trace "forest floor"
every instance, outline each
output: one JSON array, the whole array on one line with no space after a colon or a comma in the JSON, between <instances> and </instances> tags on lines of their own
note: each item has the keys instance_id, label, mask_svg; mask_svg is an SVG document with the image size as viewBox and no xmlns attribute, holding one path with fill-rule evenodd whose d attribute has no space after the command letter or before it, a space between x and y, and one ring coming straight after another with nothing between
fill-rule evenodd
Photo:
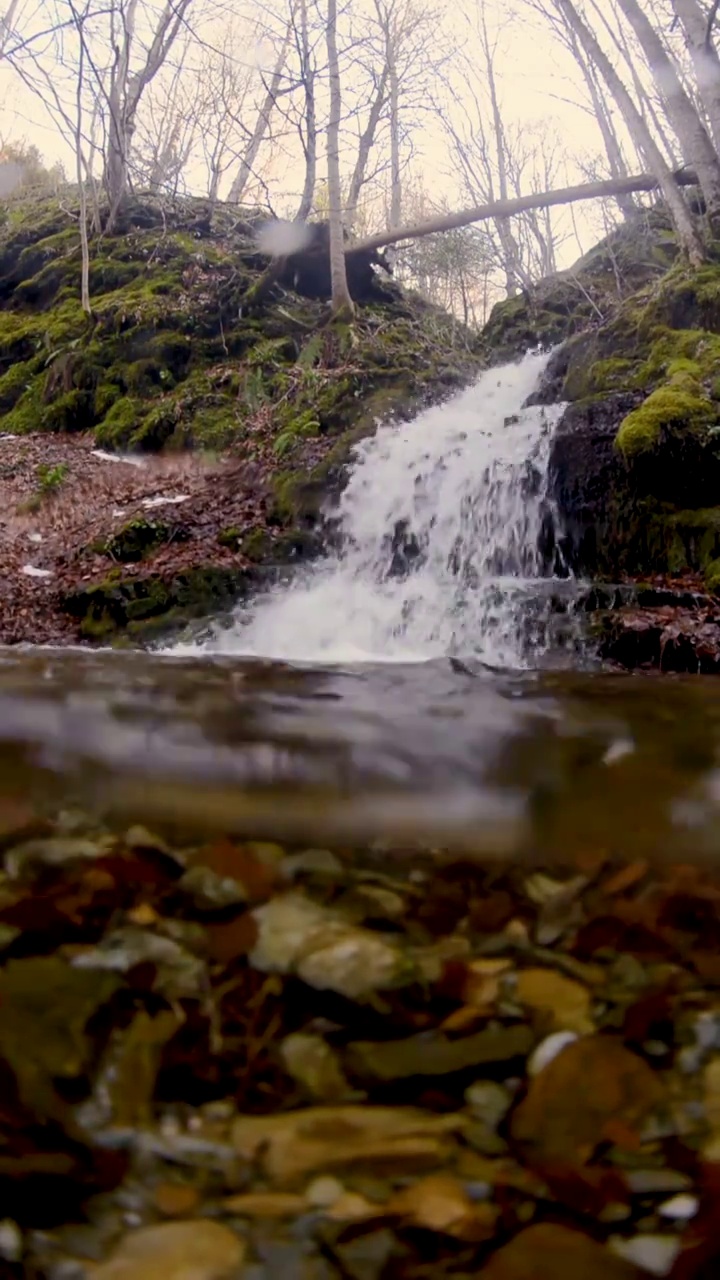
<instances>
[{"instance_id":1,"label":"forest floor","mask_svg":"<svg viewBox=\"0 0 720 1280\"><path fill-rule=\"evenodd\" d=\"M413 853L412 868L392 851L320 850L222 840L180 848L138 826L118 834L73 811L48 820L6 800L0 813L4 868L0 891L0 1192L0 1275L111 1280L303 1280L402 1280L483 1275L488 1280L640 1280L710 1280L720 1260L720 881L705 870L587 856L564 870L501 866Z\"/></svg>"},{"instance_id":2,"label":"forest floor","mask_svg":"<svg viewBox=\"0 0 720 1280\"><path fill-rule=\"evenodd\" d=\"M218 535L229 527L262 527L271 498L263 485L261 465L244 463L230 453L216 459L188 452L165 455L113 455L98 449L92 435L51 435L40 433L15 437L0 434L0 537L3 549L3 566L0 578L0 643L72 643L81 639L80 623L65 607L66 598L88 584L104 579L121 565L123 580L157 574L171 579L175 574L208 564L241 572L250 563L237 548L220 541Z\"/></svg>"}]
</instances>

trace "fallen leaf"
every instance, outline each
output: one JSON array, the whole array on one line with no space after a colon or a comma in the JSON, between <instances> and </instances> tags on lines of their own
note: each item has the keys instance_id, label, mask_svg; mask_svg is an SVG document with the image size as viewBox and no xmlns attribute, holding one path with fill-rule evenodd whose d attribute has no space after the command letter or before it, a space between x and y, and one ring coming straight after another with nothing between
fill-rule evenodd
<instances>
[{"instance_id":1,"label":"fallen leaf","mask_svg":"<svg viewBox=\"0 0 720 1280\"><path fill-rule=\"evenodd\" d=\"M187 1184L163 1182L155 1186L152 1196L153 1203L158 1212L167 1217L185 1217L197 1208L200 1197L198 1190L194 1187Z\"/></svg>"},{"instance_id":2,"label":"fallen leaf","mask_svg":"<svg viewBox=\"0 0 720 1280\"><path fill-rule=\"evenodd\" d=\"M232 1130L232 1142L238 1154L246 1160L260 1159L265 1175L274 1181L285 1183L312 1173L362 1162L396 1161L414 1166L420 1161L435 1163L448 1154L446 1138L467 1125L467 1119L460 1114L438 1115L413 1108L354 1106L308 1108L274 1116L248 1116L236 1118Z\"/></svg>"},{"instance_id":3,"label":"fallen leaf","mask_svg":"<svg viewBox=\"0 0 720 1280\"><path fill-rule=\"evenodd\" d=\"M391 1216L397 1215L415 1226L429 1230L476 1242L492 1237L499 1212L496 1206L484 1203L478 1204L472 1202L458 1179L449 1174L440 1173L426 1177L396 1193L387 1203L384 1208L385 1213Z\"/></svg>"},{"instance_id":4,"label":"fallen leaf","mask_svg":"<svg viewBox=\"0 0 720 1280\"><path fill-rule=\"evenodd\" d=\"M298 1032L287 1036L280 1047L280 1052L285 1068L290 1076L302 1087L311 1098L330 1102L339 1100L348 1095L350 1088L343 1074L337 1054L320 1035Z\"/></svg>"},{"instance_id":5,"label":"fallen leaf","mask_svg":"<svg viewBox=\"0 0 720 1280\"><path fill-rule=\"evenodd\" d=\"M245 1244L231 1231L221 1224L201 1219L195 1219L140 1228L123 1237L109 1258L92 1270L93 1280L174 1280L223 1280L230 1277L241 1264L245 1253Z\"/></svg>"},{"instance_id":6,"label":"fallen leaf","mask_svg":"<svg viewBox=\"0 0 720 1280\"><path fill-rule=\"evenodd\" d=\"M9 961L0 972L0 1054L14 1071L23 1103L39 1114L60 1117L63 1112L53 1082L54 1077L75 1077L82 1073L90 1061L92 1046L85 1029L92 1015L108 1001L122 983L118 977L110 973L76 970L58 957L36 957Z\"/></svg>"},{"instance_id":7,"label":"fallen leaf","mask_svg":"<svg viewBox=\"0 0 720 1280\"><path fill-rule=\"evenodd\" d=\"M549 1030L570 1030L582 1034L593 1032L594 1026L590 1013L590 992L578 982L551 969L545 968L531 968L521 970L516 974L515 995L519 1003L528 1007L543 1016Z\"/></svg>"},{"instance_id":8,"label":"fallen leaf","mask_svg":"<svg viewBox=\"0 0 720 1280\"><path fill-rule=\"evenodd\" d=\"M620 1040L609 1036L594 1035L581 1038L568 1045L531 1080L529 1091L512 1116L511 1127L513 1138L524 1145L534 1165L554 1162L581 1165L589 1160L598 1144L607 1138L607 1123L621 1121L634 1131L664 1097L664 1088L659 1078L641 1058L624 1047Z\"/></svg>"},{"instance_id":9,"label":"fallen leaf","mask_svg":"<svg viewBox=\"0 0 720 1280\"><path fill-rule=\"evenodd\" d=\"M202 864L211 870L220 879L231 878L242 888L245 901L262 903L272 896L282 879L277 867L285 853L280 846L252 846L236 844L229 840L221 840L201 850L195 865ZM276 856L266 852L276 850Z\"/></svg>"},{"instance_id":10,"label":"fallen leaf","mask_svg":"<svg viewBox=\"0 0 720 1280\"><path fill-rule=\"evenodd\" d=\"M226 1198L222 1202L223 1210L241 1217L268 1219L300 1216L308 1210L308 1203L302 1194L261 1191L234 1195Z\"/></svg>"},{"instance_id":11,"label":"fallen leaf","mask_svg":"<svg viewBox=\"0 0 720 1280\"><path fill-rule=\"evenodd\" d=\"M96 947L84 951L73 959L73 968L79 972L103 971L125 973L142 964L153 965L157 971L153 989L170 999L197 996L205 987L206 970L204 961L174 939L154 931L130 924L110 931Z\"/></svg>"},{"instance_id":12,"label":"fallen leaf","mask_svg":"<svg viewBox=\"0 0 720 1280\"><path fill-rule=\"evenodd\" d=\"M490 1011L499 997L502 977L512 970L512 962L505 958L491 958L471 961L467 964L465 982L462 992L462 997L466 1004L485 1011Z\"/></svg>"},{"instance_id":13,"label":"fallen leaf","mask_svg":"<svg viewBox=\"0 0 720 1280\"><path fill-rule=\"evenodd\" d=\"M385 1211L383 1207L356 1192L346 1191L326 1210L326 1217L333 1221L350 1223L361 1222L382 1216Z\"/></svg>"},{"instance_id":14,"label":"fallen leaf","mask_svg":"<svg viewBox=\"0 0 720 1280\"><path fill-rule=\"evenodd\" d=\"M600 891L608 896L612 896L625 892L644 878L650 868L647 860L641 859L630 863L620 869L600 885Z\"/></svg>"},{"instance_id":15,"label":"fallen leaf","mask_svg":"<svg viewBox=\"0 0 720 1280\"><path fill-rule=\"evenodd\" d=\"M181 1019L171 1010L162 1010L153 1017L142 1009L126 1029L118 1031L108 1047L100 1067L94 1093L108 1100L111 1114L106 1118L118 1127L144 1126L150 1123L152 1116L152 1101L163 1049L179 1028Z\"/></svg>"},{"instance_id":16,"label":"fallen leaf","mask_svg":"<svg viewBox=\"0 0 720 1280\"><path fill-rule=\"evenodd\" d=\"M638 1280L646 1274L628 1262L614 1255L604 1247L580 1232L560 1225L547 1223L527 1227L493 1255L482 1268L483 1280L547 1280L551 1276L557 1280Z\"/></svg>"},{"instance_id":17,"label":"fallen leaf","mask_svg":"<svg viewBox=\"0 0 720 1280\"><path fill-rule=\"evenodd\" d=\"M226 923L215 923L208 925L206 931L208 951L211 959L222 964L227 964L239 957L245 955L256 945L258 937L258 928L250 912L246 912L234 920Z\"/></svg>"}]
</instances>

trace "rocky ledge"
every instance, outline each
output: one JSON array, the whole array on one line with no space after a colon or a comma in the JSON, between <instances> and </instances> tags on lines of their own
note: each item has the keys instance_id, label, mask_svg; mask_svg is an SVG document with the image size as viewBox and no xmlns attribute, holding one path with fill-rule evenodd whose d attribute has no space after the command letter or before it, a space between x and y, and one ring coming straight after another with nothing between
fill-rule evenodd
<instances>
[{"instance_id":1,"label":"rocky ledge","mask_svg":"<svg viewBox=\"0 0 720 1280\"><path fill-rule=\"evenodd\" d=\"M0 528L5 566L0 588L0 643L137 640L223 608L287 564L316 553L321 543L321 506L339 485L352 445L383 419L406 416L468 382L485 362L478 338L440 310L375 277L370 264L355 264L352 283L360 305L353 327L329 325L327 302L267 281L254 236L262 212L186 199L137 198L126 206L113 234L90 240L90 317L80 307L81 262L77 214L71 191L62 198L29 197L0 206ZM297 281L307 294L322 294L324 284L306 270Z\"/></svg>"}]
</instances>

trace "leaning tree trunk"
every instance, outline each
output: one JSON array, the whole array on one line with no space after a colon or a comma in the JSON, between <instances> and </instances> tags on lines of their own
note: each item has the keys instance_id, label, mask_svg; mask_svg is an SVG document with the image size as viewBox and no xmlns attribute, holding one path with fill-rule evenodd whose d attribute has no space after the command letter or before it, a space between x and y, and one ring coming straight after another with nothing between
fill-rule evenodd
<instances>
[{"instance_id":1,"label":"leaning tree trunk","mask_svg":"<svg viewBox=\"0 0 720 1280\"><path fill-rule=\"evenodd\" d=\"M628 169L624 159L620 144L614 129L611 116L600 91L593 66L583 55L577 43L574 33L570 30L568 34L573 49L573 53L585 80L595 117L602 136L610 172L613 177L628 177ZM637 211L637 207L632 197L620 195L617 199L618 207L624 218L628 219L634 216Z\"/></svg>"},{"instance_id":2,"label":"leaning tree trunk","mask_svg":"<svg viewBox=\"0 0 720 1280\"><path fill-rule=\"evenodd\" d=\"M683 161L695 169L711 223L716 225L720 219L720 160L696 109L684 88L677 70L660 37L636 0L618 0L619 5L631 25L647 59L658 89L666 105L668 118L680 144Z\"/></svg>"},{"instance_id":3,"label":"leaning tree trunk","mask_svg":"<svg viewBox=\"0 0 720 1280\"><path fill-rule=\"evenodd\" d=\"M356 219L360 193L366 180L367 166L370 154L375 141L378 126L387 97L388 69L386 62L368 116L367 122L358 142L358 152L349 187L346 208L346 228L351 234ZM397 226L400 220L398 215Z\"/></svg>"},{"instance_id":4,"label":"leaning tree trunk","mask_svg":"<svg viewBox=\"0 0 720 1280\"><path fill-rule=\"evenodd\" d=\"M350 319L355 311L348 285L345 259L339 157L339 133L341 114L341 93L337 43L337 0L328 0L327 35L327 50L330 91L330 104L327 131L327 160L329 211L330 259L332 302L333 317Z\"/></svg>"},{"instance_id":5,"label":"leaning tree trunk","mask_svg":"<svg viewBox=\"0 0 720 1280\"><path fill-rule=\"evenodd\" d=\"M305 102L305 135L302 140L305 163L305 172L303 189L296 217L297 221L306 221L311 211L315 193L317 166L317 127L315 85L316 74L310 47L307 12L307 0L299 0L300 28L300 52L301 70Z\"/></svg>"},{"instance_id":6,"label":"leaning tree trunk","mask_svg":"<svg viewBox=\"0 0 720 1280\"><path fill-rule=\"evenodd\" d=\"M228 202L238 204L241 200L254 169L256 159L267 134L279 91L288 55L290 40L290 24L288 24L282 46L256 120L255 127L243 154L238 171L231 185L228 197Z\"/></svg>"},{"instance_id":7,"label":"leaning tree trunk","mask_svg":"<svg viewBox=\"0 0 720 1280\"><path fill-rule=\"evenodd\" d=\"M390 153L391 187L388 225L391 230L400 225L402 210L402 189L400 143L400 135L399 80L392 33L388 32L387 54L388 64L390 115Z\"/></svg>"},{"instance_id":8,"label":"leaning tree trunk","mask_svg":"<svg viewBox=\"0 0 720 1280\"><path fill-rule=\"evenodd\" d=\"M683 29L695 72L700 99L708 119L715 148L720 152L720 62L709 32L708 20L696 0L672 0L673 9Z\"/></svg>"},{"instance_id":9,"label":"leaning tree trunk","mask_svg":"<svg viewBox=\"0 0 720 1280\"><path fill-rule=\"evenodd\" d=\"M705 259L704 247L689 209L674 181L672 173L641 114L612 64L590 29L586 25L570 0L554 0L556 8L561 12L587 54L603 76L624 118L633 143L656 176L671 217L681 248L692 265L700 265Z\"/></svg>"}]
</instances>

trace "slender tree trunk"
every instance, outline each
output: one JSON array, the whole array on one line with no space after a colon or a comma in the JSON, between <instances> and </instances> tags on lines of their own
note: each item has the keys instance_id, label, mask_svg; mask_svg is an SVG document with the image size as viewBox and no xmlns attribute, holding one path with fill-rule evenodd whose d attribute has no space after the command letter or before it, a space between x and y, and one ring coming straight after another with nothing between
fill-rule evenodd
<instances>
[{"instance_id":1,"label":"slender tree trunk","mask_svg":"<svg viewBox=\"0 0 720 1280\"><path fill-rule=\"evenodd\" d=\"M315 68L312 61L308 31L307 6L306 0L299 0L300 30L300 56L305 102L305 134L302 140L305 163L305 173L303 190L296 216L297 221L306 221L311 211L315 192L317 168L317 130L315 88Z\"/></svg>"},{"instance_id":2,"label":"slender tree trunk","mask_svg":"<svg viewBox=\"0 0 720 1280\"><path fill-rule=\"evenodd\" d=\"M696 0L672 0L673 9L683 29L695 71L699 95L709 122L715 148L720 152L720 60L712 40L708 38L708 19Z\"/></svg>"},{"instance_id":3,"label":"slender tree trunk","mask_svg":"<svg viewBox=\"0 0 720 1280\"><path fill-rule=\"evenodd\" d=\"M449 215L442 215L392 231L386 231L363 239L349 246L353 252L379 248L428 235L447 231L497 217L514 215L535 209L543 209L590 199L599 199L637 192L646 192L658 189L662 183L655 174L644 174L583 184L542 193L535 193L503 201L494 201ZM673 176L673 182L679 186L697 186L697 175L688 169Z\"/></svg>"},{"instance_id":4,"label":"slender tree trunk","mask_svg":"<svg viewBox=\"0 0 720 1280\"><path fill-rule=\"evenodd\" d=\"M346 225L348 232L352 232L357 215L359 197L366 178L368 160L375 140L377 129L387 97L388 79L388 68L386 63L383 69L371 107L366 125L359 139L357 158L350 182L346 204Z\"/></svg>"},{"instance_id":5,"label":"slender tree trunk","mask_svg":"<svg viewBox=\"0 0 720 1280\"><path fill-rule=\"evenodd\" d=\"M597 83L593 67L583 55L572 32L570 34L576 59L584 77L597 122L602 136L610 172L613 177L624 177L628 175L628 170L613 126L611 117ZM631 218L637 211L633 196L619 196L617 200L618 207L624 218Z\"/></svg>"},{"instance_id":6,"label":"slender tree trunk","mask_svg":"<svg viewBox=\"0 0 720 1280\"><path fill-rule=\"evenodd\" d=\"M497 162L500 199L504 201L508 199L508 189L505 135L499 101L484 6L482 12L482 34L486 68L486 73L491 105ZM500 217L495 223L503 255L506 284L506 291L509 297L514 296L518 290L521 271L521 258L520 251L512 231L509 219Z\"/></svg>"},{"instance_id":7,"label":"slender tree trunk","mask_svg":"<svg viewBox=\"0 0 720 1280\"><path fill-rule=\"evenodd\" d=\"M682 250L693 265L699 265L705 258L704 248L690 211L675 183L671 172L647 125L615 69L593 34L584 22L570 0L554 0L556 8L562 13L588 56L598 68L624 117L633 142L656 177L669 210Z\"/></svg>"},{"instance_id":8,"label":"slender tree trunk","mask_svg":"<svg viewBox=\"0 0 720 1280\"><path fill-rule=\"evenodd\" d=\"M680 144L683 161L696 170L709 217L714 224L720 216L720 161L698 113L683 86L675 66L658 34L636 0L618 0L619 5L632 27L647 59L658 89L666 105L668 117Z\"/></svg>"},{"instance_id":9,"label":"slender tree trunk","mask_svg":"<svg viewBox=\"0 0 720 1280\"><path fill-rule=\"evenodd\" d=\"M0 58L3 58L8 41L13 29L13 24L20 0L10 0L10 3L5 13L0 19Z\"/></svg>"},{"instance_id":10,"label":"slender tree trunk","mask_svg":"<svg viewBox=\"0 0 720 1280\"><path fill-rule=\"evenodd\" d=\"M345 259L339 157L339 133L342 105L339 66L337 47L337 0L328 0L327 35L327 50L330 91L330 105L327 132L327 171L328 177L330 260L332 301L333 317L347 319L352 317L354 308L348 285Z\"/></svg>"},{"instance_id":11,"label":"slender tree trunk","mask_svg":"<svg viewBox=\"0 0 720 1280\"><path fill-rule=\"evenodd\" d=\"M391 185L390 204L388 224L391 230L400 225L402 213L402 189L400 143L400 134L399 81L392 36L388 26L387 50L390 115L390 153Z\"/></svg>"},{"instance_id":12,"label":"slender tree trunk","mask_svg":"<svg viewBox=\"0 0 720 1280\"><path fill-rule=\"evenodd\" d=\"M83 170L83 107L82 103L84 82L84 61L85 45L82 30L81 33L76 89L76 119L75 142L76 172L78 186L80 207L79 212L79 224L81 247L81 307L88 316L92 315L89 284L90 260L88 233L87 196Z\"/></svg>"},{"instance_id":13,"label":"slender tree trunk","mask_svg":"<svg viewBox=\"0 0 720 1280\"><path fill-rule=\"evenodd\" d=\"M258 115L254 130L248 142L242 157L238 171L231 185L227 201L236 204L240 202L253 172L255 162L261 146L266 137L282 80L289 50L291 29L289 24Z\"/></svg>"}]
</instances>

